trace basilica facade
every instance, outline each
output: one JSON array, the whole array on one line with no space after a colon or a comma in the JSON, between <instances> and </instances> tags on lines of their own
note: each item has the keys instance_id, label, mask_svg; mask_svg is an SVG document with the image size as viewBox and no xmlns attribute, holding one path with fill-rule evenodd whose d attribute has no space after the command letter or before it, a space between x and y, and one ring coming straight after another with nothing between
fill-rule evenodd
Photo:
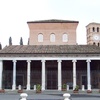
<instances>
[{"instance_id":1,"label":"basilica facade","mask_svg":"<svg viewBox=\"0 0 100 100\"><path fill-rule=\"evenodd\" d=\"M62 89L62 85L65 84L70 88L68 89L74 89L78 84L80 89L84 88L82 87L83 85L85 90L99 89L100 87L100 52L99 41L100 41L99 37L100 31L99 33L100 25L97 23L91 23L86 26L87 34L87 45L78 45L76 41L76 30L78 26L79 21L61 20L57 20L53 19L51 20L47 20L33 21L27 22L27 23L29 27L29 44L27 45L10 45L5 47L1 50L0 51L0 89L4 88L5 89L10 89L15 90L17 89L19 85L21 85L23 89L29 90L34 89L35 84L40 84L41 86L41 90L60 90Z\"/></svg>"}]
</instances>

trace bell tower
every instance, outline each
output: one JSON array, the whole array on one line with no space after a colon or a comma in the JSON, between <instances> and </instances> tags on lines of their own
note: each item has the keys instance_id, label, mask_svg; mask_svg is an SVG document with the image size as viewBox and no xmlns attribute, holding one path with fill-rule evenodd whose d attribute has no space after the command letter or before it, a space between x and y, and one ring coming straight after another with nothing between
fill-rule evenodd
<instances>
[{"instance_id":1,"label":"bell tower","mask_svg":"<svg viewBox=\"0 0 100 100\"><path fill-rule=\"evenodd\" d=\"M100 46L100 23L90 23L86 26L87 38L87 44L90 45L95 45Z\"/></svg>"}]
</instances>

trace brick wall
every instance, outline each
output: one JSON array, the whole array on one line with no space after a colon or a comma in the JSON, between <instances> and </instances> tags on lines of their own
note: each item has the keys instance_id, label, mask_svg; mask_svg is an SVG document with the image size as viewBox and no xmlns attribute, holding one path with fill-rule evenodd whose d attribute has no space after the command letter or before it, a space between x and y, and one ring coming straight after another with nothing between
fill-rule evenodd
<instances>
[{"instance_id":1,"label":"brick wall","mask_svg":"<svg viewBox=\"0 0 100 100\"><path fill-rule=\"evenodd\" d=\"M29 44L32 45L68 45L66 44L71 45L75 45L76 43L76 30L78 23L28 23L30 32L30 37ZM66 42L64 42L62 41L62 37L64 33L67 33L68 37L68 41ZM42 33L43 37L43 42L38 42L38 34L41 33ZM50 39L50 34L53 33L55 34L55 42L51 42Z\"/></svg>"}]
</instances>

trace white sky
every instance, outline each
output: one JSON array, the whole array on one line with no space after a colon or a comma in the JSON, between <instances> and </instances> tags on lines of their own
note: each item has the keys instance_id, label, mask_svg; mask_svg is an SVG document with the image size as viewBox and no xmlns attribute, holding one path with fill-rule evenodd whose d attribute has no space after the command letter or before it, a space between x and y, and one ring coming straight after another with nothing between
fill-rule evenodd
<instances>
[{"instance_id":1,"label":"white sky","mask_svg":"<svg viewBox=\"0 0 100 100\"><path fill-rule=\"evenodd\" d=\"M57 19L72 20L79 21L79 24L77 30L77 43L80 44L86 44L86 25L90 23L91 22L95 22L100 23L100 0L0 0L0 41L3 47L9 44L9 38L11 35L13 45L19 45L20 39L22 36L24 45L26 45L29 37L29 31L27 23L27 21L43 20L50 19Z\"/></svg>"}]
</instances>

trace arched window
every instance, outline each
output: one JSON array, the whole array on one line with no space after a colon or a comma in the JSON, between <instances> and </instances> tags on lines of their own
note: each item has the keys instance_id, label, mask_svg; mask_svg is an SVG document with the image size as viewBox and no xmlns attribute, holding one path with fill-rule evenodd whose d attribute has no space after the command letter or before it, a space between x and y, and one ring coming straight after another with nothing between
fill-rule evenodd
<instances>
[{"instance_id":1,"label":"arched window","mask_svg":"<svg viewBox=\"0 0 100 100\"><path fill-rule=\"evenodd\" d=\"M62 37L62 41L64 42L68 42L68 36L65 32Z\"/></svg>"},{"instance_id":2,"label":"arched window","mask_svg":"<svg viewBox=\"0 0 100 100\"><path fill-rule=\"evenodd\" d=\"M100 43L98 43L98 48L100 45Z\"/></svg>"},{"instance_id":3,"label":"arched window","mask_svg":"<svg viewBox=\"0 0 100 100\"><path fill-rule=\"evenodd\" d=\"M53 33L51 33L50 38L50 42L55 42L55 34Z\"/></svg>"},{"instance_id":4,"label":"arched window","mask_svg":"<svg viewBox=\"0 0 100 100\"><path fill-rule=\"evenodd\" d=\"M92 28L93 32L95 32L95 27Z\"/></svg>"},{"instance_id":5,"label":"arched window","mask_svg":"<svg viewBox=\"0 0 100 100\"><path fill-rule=\"evenodd\" d=\"M96 45L94 41L93 44L94 45Z\"/></svg>"},{"instance_id":6,"label":"arched window","mask_svg":"<svg viewBox=\"0 0 100 100\"><path fill-rule=\"evenodd\" d=\"M99 27L97 27L97 32L99 32Z\"/></svg>"},{"instance_id":7,"label":"arched window","mask_svg":"<svg viewBox=\"0 0 100 100\"><path fill-rule=\"evenodd\" d=\"M43 35L44 34L40 33L38 35L38 42L43 42Z\"/></svg>"}]
</instances>

